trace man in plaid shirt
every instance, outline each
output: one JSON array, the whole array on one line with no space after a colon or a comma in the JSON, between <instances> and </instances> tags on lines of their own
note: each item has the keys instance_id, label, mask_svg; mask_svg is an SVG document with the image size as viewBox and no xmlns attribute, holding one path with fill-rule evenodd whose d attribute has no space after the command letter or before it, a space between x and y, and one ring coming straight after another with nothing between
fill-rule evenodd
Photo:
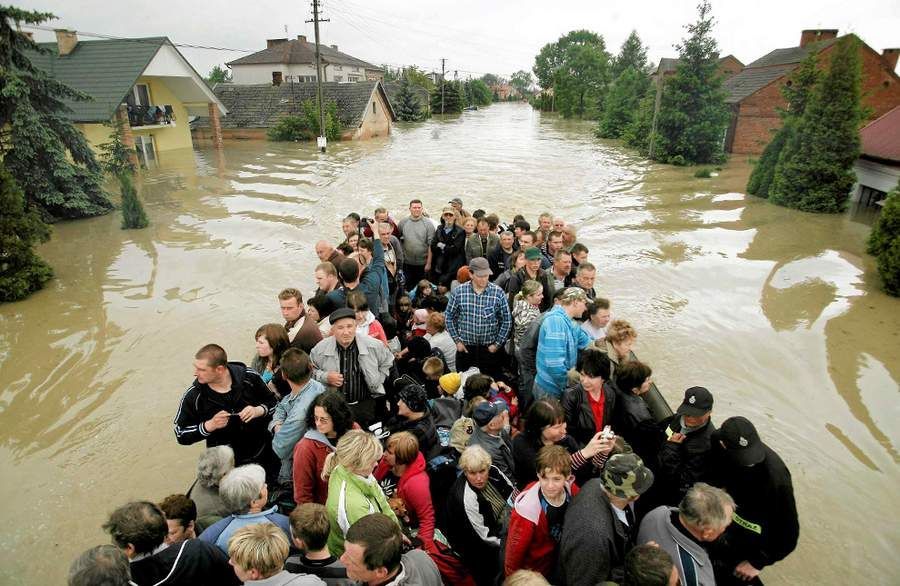
<instances>
[{"instance_id":1,"label":"man in plaid shirt","mask_svg":"<svg viewBox=\"0 0 900 586\"><path fill-rule=\"evenodd\" d=\"M446 329L457 344L457 370L463 371L473 366L478 367L480 371L495 378L500 374L503 361L502 346L510 334L512 321L508 302L505 293L500 287L489 281L492 272L486 258L476 257L471 260L469 266L471 281L460 286L451 293L445 312Z\"/></svg>"}]
</instances>

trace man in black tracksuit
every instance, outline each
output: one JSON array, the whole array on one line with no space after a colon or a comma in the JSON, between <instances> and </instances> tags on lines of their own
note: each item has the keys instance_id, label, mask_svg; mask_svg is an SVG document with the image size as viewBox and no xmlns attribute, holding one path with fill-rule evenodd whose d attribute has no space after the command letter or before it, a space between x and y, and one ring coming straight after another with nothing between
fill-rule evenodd
<instances>
[{"instance_id":1,"label":"man in black tracksuit","mask_svg":"<svg viewBox=\"0 0 900 586\"><path fill-rule=\"evenodd\" d=\"M732 523L710 553L715 565L716 584L762 584L758 577L760 570L783 559L795 549L799 535L799 525L790 472L779 456L761 441L753 424L744 417L734 417L725 421L713 437L709 482L727 491L737 504Z\"/></svg>"}]
</instances>

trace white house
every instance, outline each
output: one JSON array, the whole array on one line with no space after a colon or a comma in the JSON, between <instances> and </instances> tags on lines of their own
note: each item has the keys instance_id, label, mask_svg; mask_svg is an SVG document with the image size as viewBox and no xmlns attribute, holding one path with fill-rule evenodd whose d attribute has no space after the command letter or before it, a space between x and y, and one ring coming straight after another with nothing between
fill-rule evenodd
<instances>
[{"instance_id":1,"label":"white house","mask_svg":"<svg viewBox=\"0 0 900 586\"><path fill-rule=\"evenodd\" d=\"M886 193L896 188L900 179L900 105L870 123L860 131L861 147L861 154L855 165L857 180L852 196L852 201L859 201L864 205L876 204L886 198Z\"/></svg>"}]
</instances>

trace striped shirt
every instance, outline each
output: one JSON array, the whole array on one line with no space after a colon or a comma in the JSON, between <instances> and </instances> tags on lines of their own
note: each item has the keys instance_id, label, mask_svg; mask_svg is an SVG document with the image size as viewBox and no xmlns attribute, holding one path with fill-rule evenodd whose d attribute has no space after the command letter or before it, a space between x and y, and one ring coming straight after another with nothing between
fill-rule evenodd
<instances>
[{"instance_id":1,"label":"striped shirt","mask_svg":"<svg viewBox=\"0 0 900 586\"><path fill-rule=\"evenodd\" d=\"M369 394L364 376L359 364L359 352L355 338L346 349L340 344L336 344L336 348L340 362L340 372L343 376L343 383L341 389L347 402L352 404L368 398Z\"/></svg>"},{"instance_id":2,"label":"striped shirt","mask_svg":"<svg viewBox=\"0 0 900 586\"><path fill-rule=\"evenodd\" d=\"M476 293L470 281L455 289L451 294L445 311L446 329L454 340L467 345L486 346L493 344L502 345L509 336L512 322L508 301L503 290L493 283L488 283L487 288L480 293Z\"/></svg>"}]
</instances>

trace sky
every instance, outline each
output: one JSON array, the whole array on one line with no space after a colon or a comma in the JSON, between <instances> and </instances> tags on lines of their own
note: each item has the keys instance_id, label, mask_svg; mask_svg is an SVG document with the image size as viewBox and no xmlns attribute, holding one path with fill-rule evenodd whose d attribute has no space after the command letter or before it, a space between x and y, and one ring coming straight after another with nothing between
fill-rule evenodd
<instances>
[{"instance_id":1,"label":"sky","mask_svg":"<svg viewBox=\"0 0 900 586\"><path fill-rule=\"evenodd\" d=\"M320 24L321 42L338 45L341 51L372 63L397 66L416 65L425 71L440 70L443 57L450 77L468 78L490 73L506 76L520 69L530 71L540 47L574 29L589 29L602 35L610 52L615 54L632 29L636 30L647 47L650 62L678 55L673 46L685 36L684 25L695 20L697 0L611 0L539 2L535 0L464 0L436 2L423 0L321 0L322 16L331 21ZM13 2L16 6L55 14L59 18L43 25L80 31L79 39L89 39L88 33L126 37L167 36L177 44L201 45L218 49L178 48L203 76L214 66L265 48L265 39L306 35L311 42L313 37L311 1L255 0L251 2L228 0L119 0L29 0ZM839 29L839 34L854 32L877 51L900 46L900 3L896 0L823 0L819 1L759 0L748 2L713 0L714 32L722 56L732 54L746 64L777 48L797 46L803 29ZM38 30L34 33L37 41L54 41L54 32Z\"/></svg>"}]
</instances>

